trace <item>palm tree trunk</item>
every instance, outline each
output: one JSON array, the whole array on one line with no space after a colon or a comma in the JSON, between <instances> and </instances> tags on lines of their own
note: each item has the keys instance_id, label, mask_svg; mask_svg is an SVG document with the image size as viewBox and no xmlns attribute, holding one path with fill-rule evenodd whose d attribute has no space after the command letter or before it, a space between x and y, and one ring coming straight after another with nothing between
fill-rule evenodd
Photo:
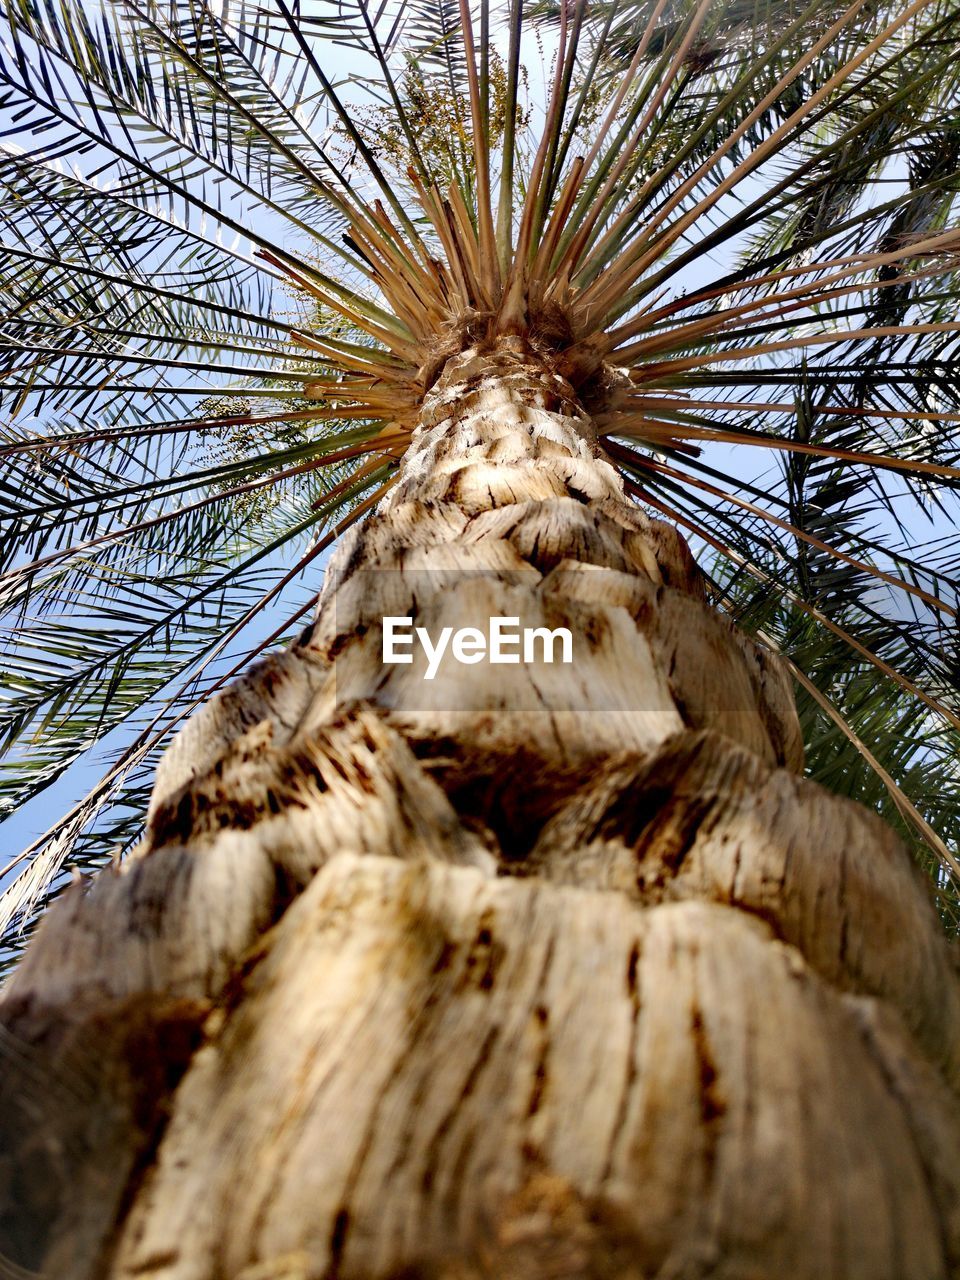
<instances>
[{"instance_id":1,"label":"palm tree trunk","mask_svg":"<svg viewBox=\"0 0 960 1280\"><path fill-rule=\"evenodd\" d=\"M628 503L569 384L532 348L512 339L450 359L430 391L395 489L331 562L315 626L198 714L171 747L158 772L146 843L133 860L55 905L4 994L0 1102L0 1231L8 1263L68 1280L313 1280L355 1277L597 1277L734 1280L931 1280L960 1275L960 1012L957 978L923 888L898 842L876 817L803 781L799 728L784 671L706 605L689 552L676 532ZM431 635L501 617L573 635L573 663L443 664L429 681L421 652L407 665L382 662L383 617L408 617Z\"/></svg>"}]
</instances>

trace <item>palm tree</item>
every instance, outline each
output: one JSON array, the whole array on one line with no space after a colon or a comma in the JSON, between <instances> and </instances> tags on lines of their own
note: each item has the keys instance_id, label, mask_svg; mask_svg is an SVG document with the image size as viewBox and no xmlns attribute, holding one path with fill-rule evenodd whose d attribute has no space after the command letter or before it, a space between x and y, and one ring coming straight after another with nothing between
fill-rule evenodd
<instances>
[{"instance_id":1,"label":"palm tree","mask_svg":"<svg viewBox=\"0 0 960 1280\"><path fill-rule=\"evenodd\" d=\"M926 1280L960 1275L960 989L945 933L958 930L956 625L957 351L960 10L952 1L572 0L560 6L442 0L180 3L8 0L1 55L4 327L3 664L6 812L41 794L99 743L114 751L105 776L4 871L0 909L15 967L0 1001L0 1276L264 1280L348 1277L763 1277ZM480 652L497 618L515 639L495 673ZM455 651L427 666L442 635Z\"/></svg>"}]
</instances>

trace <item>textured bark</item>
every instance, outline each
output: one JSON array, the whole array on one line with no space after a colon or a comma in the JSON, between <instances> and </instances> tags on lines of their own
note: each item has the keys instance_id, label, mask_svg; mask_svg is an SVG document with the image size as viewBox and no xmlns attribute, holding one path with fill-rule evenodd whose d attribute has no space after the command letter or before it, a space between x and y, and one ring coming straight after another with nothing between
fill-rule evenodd
<instances>
[{"instance_id":1,"label":"textured bark","mask_svg":"<svg viewBox=\"0 0 960 1280\"><path fill-rule=\"evenodd\" d=\"M304 1280L394 1277L667 1280L937 1280L960 1275L960 985L923 887L895 838L875 817L801 779L802 747L788 682L778 663L709 609L680 536L627 502L569 385L518 340L452 359L428 396L396 489L335 554L314 626L195 716L159 767L145 845L127 865L69 893L49 914L0 1004L0 1233L8 1262L69 1280ZM428 684L421 663L385 668L380 657L383 615L412 616L431 631L472 623L480 613L574 632L576 665L446 666Z\"/></svg>"}]
</instances>

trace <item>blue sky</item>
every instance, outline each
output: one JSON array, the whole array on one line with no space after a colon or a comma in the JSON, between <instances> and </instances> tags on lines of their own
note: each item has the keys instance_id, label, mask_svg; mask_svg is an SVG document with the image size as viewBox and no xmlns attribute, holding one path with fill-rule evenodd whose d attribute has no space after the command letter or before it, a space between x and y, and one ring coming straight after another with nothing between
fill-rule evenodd
<instances>
[{"instance_id":1,"label":"blue sky","mask_svg":"<svg viewBox=\"0 0 960 1280\"><path fill-rule=\"evenodd\" d=\"M105 760L124 734L116 730L77 761L59 781L0 825L0 856L3 862L49 826L102 775ZM718 446L710 446L710 460L741 480L754 480L779 464L759 450ZM528 34L523 57L530 77L530 92L535 118L543 100L543 85L549 70L550 44L542 51L536 38ZM705 255L687 268L676 288L691 288L722 273L731 264L737 245L729 244L720 255ZM918 510L912 514L909 536L919 543L953 534L952 525L945 513L933 511L929 519ZM349 49L337 50L337 73L341 79L341 89L348 101L363 92L356 77L360 69L360 58ZM258 228L290 246L298 242L296 233L274 215L260 212ZM251 647L271 633L282 614L270 609L243 633L247 645ZM740 198L751 198L764 190L762 178L753 177L745 184ZM320 564L310 567L308 583L311 590L319 586ZM76 157L87 172L98 165L99 156ZM890 515L884 517L881 532L891 534L896 526ZM213 390L218 381L202 372L191 376L196 382L207 380ZM891 481L891 503L900 504L896 482ZM17 139L16 126L7 138ZM503 45L503 32L498 33L497 42ZM23 144L30 145L29 136L23 135ZM285 603L281 607L286 614L291 608Z\"/></svg>"}]
</instances>

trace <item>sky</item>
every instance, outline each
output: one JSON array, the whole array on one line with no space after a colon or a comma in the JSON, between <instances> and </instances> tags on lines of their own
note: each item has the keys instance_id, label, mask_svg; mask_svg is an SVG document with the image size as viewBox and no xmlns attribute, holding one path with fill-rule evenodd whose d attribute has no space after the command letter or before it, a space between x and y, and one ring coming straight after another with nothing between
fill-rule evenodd
<instances>
[{"instance_id":1,"label":"sky","mask_svg":"<svg viewBox=\"0 0 960 1280\"><path fill-rule=\"evenodd\" d=\"M74 764L59 781L0 825L0 865L48 827L52 816L58 816L94 782L101 776L104 759L122 734L116 731ZM778 464L757 451L710 445L712 460L742 479L753 478ZM549 72L552 47L541 48L536 38L528 32L523 50L523 61L529 75L530 95L535 112L544 99L544 84ZM359 77L362 68L358 56L347 47L337 52L337 69L342 93L348 101L361 91ZM691 264L678 286L689 288L714 276L730 262L732 246L724 250L724 261L711 260L706 257ZM925 540L953 534L950 522L944 513L933 512L929 524L917 529L917 540ZM287 225L268 212L258 224L259 229L287 244L293 244L297 236ZM276 624L277 614L269 613L263 615L244 635L251 646L271 633ZM754 178L743 194L748 196L762 191L762 179ZM310 568L311 586L319 582L321 563ZM504 48L505 36L501 28L496 35L498 46ZM90 171L91 158L76 157ZM16 124L7 139L17 143ZM204 381L205 374L190 375L196 381ZM22 143L30 146L30 136L23 134ZM888 530L893 528L892 516L888 521ZM66 157L66 163L71 163L74 157Z\"/></svg>"}]
</instances>

